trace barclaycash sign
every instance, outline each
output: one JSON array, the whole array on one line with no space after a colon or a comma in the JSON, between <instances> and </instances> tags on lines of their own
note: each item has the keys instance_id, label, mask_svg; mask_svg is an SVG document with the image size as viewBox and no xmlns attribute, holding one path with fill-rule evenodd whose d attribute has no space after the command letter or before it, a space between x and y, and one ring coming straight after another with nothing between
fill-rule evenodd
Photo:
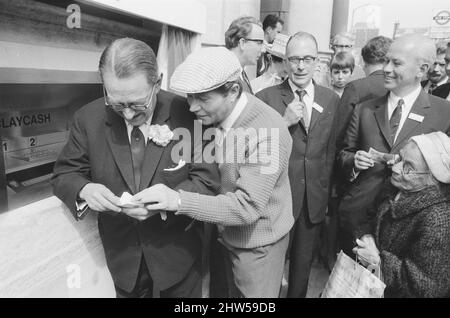
<instances>
[{"instance_id":1,"label":"barclaycash sign","mask_svg":"<svg viewBox=\"0 0 450 318\"><path fill-rule=\"evenodd\" d=\"M51 113L40 113L38 114L30 114L20 115L16 116L0 117L0 128L7 129L7 128L24 127L36 125L42 125L51 123Z\"/></svg>"}]
</instances>

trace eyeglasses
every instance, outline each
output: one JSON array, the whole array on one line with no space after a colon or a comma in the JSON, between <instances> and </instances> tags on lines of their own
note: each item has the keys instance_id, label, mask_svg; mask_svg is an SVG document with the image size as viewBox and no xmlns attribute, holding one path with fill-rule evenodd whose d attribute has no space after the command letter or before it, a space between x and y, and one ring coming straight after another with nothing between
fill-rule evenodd
<instances>
[{"instance_id":1,"label":"eyeglasses","mask_svg":"<svg viewBox=\"0 0 450 318\"><path fill-rule=\"evenodd\" d=\"M301 61L302 61L307 65L309 65L313 63L317 58L318 57L309 56L301 57L295 56L291 56L293 57L288 57L287 59L290 63L291 65L295 66L299 66Z\"/></svg>"},{"instance_id":2,"label":"eyeglasses","mask_svg":"<svg viewBox=\"0 0 450 318\"><path fill-rule=\"evenodd\" d=\"M245 41L249 41L257 43L258 45L262 45L264 42L264 40L262 39L251 39L243 38Z\"/></svg>"},{"instance_id":3,"label":"eyeglasses","mask_svg":"<svg viewBox=\"0 0 450 318\"><path fill-rule=\"evenodd\" d=\"M124 110L127 108L129 108L135 111L143 111L147 110L150 106L152 100L155 87L156 85L157 87L158 82L153 85L153 86L147 102L144 104L133 104L129 105L117 104L112 104L108 103L107 98L107 93L105 88L103 84L103 91L105 103L106 106L110 107L115 111L119 112Z\"/></svg>"},{"instance_id":4,"label":"eyeglasses","mask_svg":"<svg viewBox=\"0 0 450 318\"><path fill-rule=\"evenodd\" d=\"M331 48L334 50L337 49L350 49L354 46L350 45L340 45L334 44L332 46L331 44Z\"/></svg>"}]
</instances>

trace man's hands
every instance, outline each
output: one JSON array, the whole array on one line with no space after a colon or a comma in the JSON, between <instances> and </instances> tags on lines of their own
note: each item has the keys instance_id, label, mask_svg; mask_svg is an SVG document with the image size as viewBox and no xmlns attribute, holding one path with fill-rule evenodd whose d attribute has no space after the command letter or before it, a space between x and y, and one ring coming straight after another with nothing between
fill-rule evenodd
<instances>
[{"instance_id":1,"label":"man's hands","mask_svg":"<svg viewBox=\"0 0 450 318\"><path fill-rule=\"evenodd\" d=\"M288 126L289 127L298 123L302 117L303 112L303 108L306 107L304 103L294 100L294 101L290 103L287 107L285 112L283 116L283 119L287 122Z\"/></svg>"},{"instance_id":2,"label":"man's hands","mask_svg":"<svg viewBox=\"0 0 450 318\"><path fill-rule=\"evenodd\" d=\"M357 239L356 242L358 246L353 248L353 252L358 255L358 259L364 266L373 265L379 265L380 261L380 255L379 257L380 252L376 246L375 241L372 235L364 235L361 239Z\"/></svg>"},{"instance_id":3,"label":"man's hands","mask_svg":"<svg viewBox=\"0 0 450 318\"><path fill-rule=\"evenodd\" d=\"M145 204L146 208L151 211L155 210L178 211L179 193L176 191L171 189L163 184L156 184L140 192L132 198L137 202Z\"/></svg>"},{"instance_id":4,"label":"man's hands","mask_svg":"<svg viewBox=\"0 0 450 318\"><path fill-rule=\"evenodd\" d=\"M156 211L150 211L144 207L138 207L134 208L122 208L122 212L130 217L134 218L140 221L143 221L152 216L159 213Z\"/></svg>"},{"instance_id":5,"label":"man's hands","mask_svg":"<svg viewBox=\"0 0 450 318\"><path fill-rule=\"evenodd\" d=\"M366 170L374 166L374 160L373 160L371 155L367 152L366 151L358 150L355 155L354 158L354 163L355 169L358 173L358 171Z\"/></svg>"},{"instance_id":6,"label":"man's hands","mask_svg":"<svg viewBox=\"0 0 450 318\"><path fill-rule=\"evenodd\" d=\"M96 183L88 183L83 187L79 193L79 197L87 203L90 209L96 211L101 212L110 211L117 212L121 212L121 208L119 206L120 202L120 198L116 196L107 188L104 185Z\"/></svg>"}]
</instances>

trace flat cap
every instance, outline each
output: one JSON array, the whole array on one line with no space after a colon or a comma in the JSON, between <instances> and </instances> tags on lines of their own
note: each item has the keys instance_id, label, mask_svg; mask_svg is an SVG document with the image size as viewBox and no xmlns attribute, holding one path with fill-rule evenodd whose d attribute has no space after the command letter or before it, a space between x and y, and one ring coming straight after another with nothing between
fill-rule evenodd
<instances>
[{"instance_id":1,"label":"flat cap","mask_svg":"<svg viewBox=\"0 0 450 318\"><path fill-rule=\"evenodd\" d=\"M235 54L224 47L201 48L189 55L184 62L175 69L170 81L170 88L178 92L190 94L206 92L213 90L221 86L227 82L234 81L240 78L242 68L238 59Z\"/></svg>"}]
</instances>

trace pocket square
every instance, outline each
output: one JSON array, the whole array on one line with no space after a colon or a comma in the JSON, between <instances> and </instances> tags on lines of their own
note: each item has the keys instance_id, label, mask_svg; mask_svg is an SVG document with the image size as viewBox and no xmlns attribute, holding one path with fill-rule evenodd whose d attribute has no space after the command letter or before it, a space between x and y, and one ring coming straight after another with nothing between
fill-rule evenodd
<instances>
[{"instance_id":1,"label":"pocket square","mask_svg":"<svg viewBox=\"0 0 450 318\"><path fill-rule=\"evenodd\" d=\"M163 169L165 171L175 171L180 169L187 163L184 160L180 159L180 161L179 161L177 166L176 167Z\"/></svg>"}]
</instances>

